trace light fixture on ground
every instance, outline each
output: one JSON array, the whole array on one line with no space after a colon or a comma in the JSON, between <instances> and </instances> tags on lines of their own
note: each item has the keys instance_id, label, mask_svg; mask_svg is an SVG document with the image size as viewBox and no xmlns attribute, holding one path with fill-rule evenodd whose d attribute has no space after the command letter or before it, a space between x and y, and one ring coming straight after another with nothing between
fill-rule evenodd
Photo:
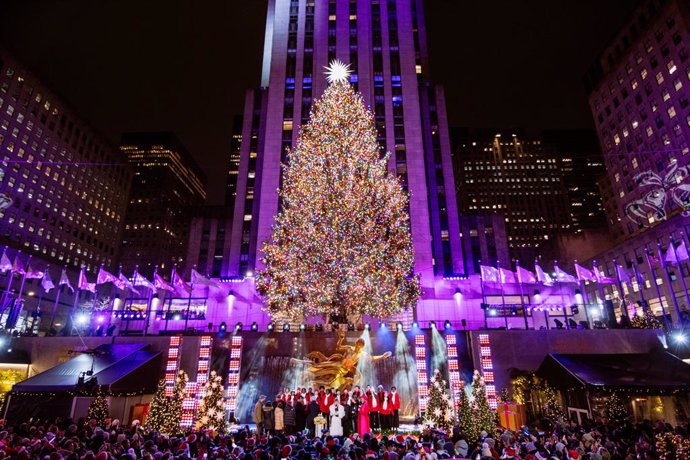
<instances>
[{"instance_id":1,"label":"light fixture on ground","mask_svg":"<svg viewBox=\"0 0 690 460\"><path fill-rule=\"evenodd\" d=\"M368 330L370 330L370 323L366 323L365 325L365 329Z\"/></svg>"},{"instance_id":2,"label":"light fixture on ground","mask_svg":"<svg viewBox=\"0 0 690 460\"><path fill-rule=\"evenodd\" d=\"M444 328L447 329L451 329L451 324L450 320L446 320L444 324Z\"/></svg>"},{"instance_id":3,"label":"light fixture on ground","mask_svg":"<svg viewBox=\"0 0 690 460\"><path fill-rule=\"evenodd\" d=\"M404 328L403 327L402 323L398 322L396 325L397 330L400 331Z\"/></svg>"},{"instance_id":4,"label":"light fixture on ground","mask_svg":"<svg viewBox=\"0 0 690 460\"><path fill-rule=\"evenodd\" d=\"M242 323L241 322L237 322L235 328L236 331L241 331L243 327Z\"/></svg>"},{"instance_id":5,"label":"light fixture on ground","mask_svg":"<svg viewBox=\"0 0 690 460\"><path fill-rule=\"evenodd\" d=\"M348 331L353 331L355 330L355 326L354 323L349 323L348 326Z\"/></svg>"},{"instance_id":6,"label":"light fixture on ground","mask_svg":"<svg viewBox=\"0 0 690 460\"><path fill-rule=\"evenodd\" d=\"M676 344L685 344L687 341L687 337L683 331L679 331L675 333L672 336Z\"/></svg>"},{"instance_id":7,"label":"light fixture on ground","mask_svg":"<svg viewBox=\"0 0 690 460\"><path fill-rule=\"evenodd\" d=\"M283 331L285 332L289 332L290 330L290 325L289 323L285 323L283 327Z\"/></svg>"},{"instance_id":8,"label":"light fixture on ground","mask_svg":"<svg viewBox=\"0 0 690 460\"><path fill-rule=\"evenodd\" d=\"M536 304L537 304L541 303L542 299L539 289L534 291L533 299Z\"/></svg>"},{"instance_id":9,"label":"light fixture on ground","mask_svg":"<svg viewBox=\"0 0 690 460\"><path fill-rule=\"evenodd\" d=\"M267 329L268 331L272 331L274 329L274 325L272 321L271 323L268 324Z\"/></svg>"},{"instance_id":10,"label":"light fixture on ground","mask_svg":"<svg viewBox=\"0 0 690 460\"><path fill-rule=\"evenodd\" d=\"M412 324L412 328L415 329L419 327L419 325L417 321L414 321Z\"/></svg>"},{"instance_id":11,"label":"light fixture on ground","mask_svg":"<svg viewBox=\"0 0 690 460\"><path fill-rule=\"evenodd\" d=\"M302 323L300 325L300 331L305 331L306 329L306 324Z\"/></svg>"},{"instance_id":12,"label":"light fixture on ground","mask_svg":"<svg viewBox=\"0 0 690 460\"><path fill-rule=\"evenodd\" d=\"M461 303L460 302L462 299L462 290L461 292L460 288L456 288L454 295L454 298L457 303Z\"/></svg>"},{"instance_id":13,"label":"light fixture on ground","mask_svg":"<svg viewBox=\"0 0 690 460\"><path fill-rule=\"evenodd\" d=\"M252 331L256 331L258 330L258 326L257 322L253 322L251 325L251 329Z\"/></svg>"}]
</instances>

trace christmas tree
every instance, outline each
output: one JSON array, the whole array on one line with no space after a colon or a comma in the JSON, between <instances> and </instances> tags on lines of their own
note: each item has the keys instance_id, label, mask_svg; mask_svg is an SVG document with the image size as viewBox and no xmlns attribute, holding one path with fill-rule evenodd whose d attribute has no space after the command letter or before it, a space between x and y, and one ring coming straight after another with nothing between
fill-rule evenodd
<instances>
[{"instance_id":1,"label":"christmas tree","mask_svg":"<svg viewBox=\"0 0 690 460\"><path fill-rule=\"evenodd\" d=\"M472 428L471 433L475 436L469 439L474 439L481 431L485 431L490 434L494 432L496 428L496 414L489 406L486 394L486 388L484 379L476 369L474 372L472 386Z\"/></svg>"},{"instance_id":2,"label":"christmas tree","mask_svg":"<svg viewBox=\"0 0 690 460\"><path fill-rule=\"evenodd\" d=\"M545 380L541 386L542 391L544 398L544 415L552 420L556 420L565 416L564 411L555 389L549 385Z\"/></svg>"},{"instance_id":3,"label":"christmas tree","mask_svg":"<svg viewBox=\"0 0 690 460\"><path fill-rule=\"evenodd\" d=\"M277 215L272 238L262 246L264 269L257 273L256 286L266 303L268 312L295 318L322 314L353 318L366 314L379 318L399 313L415 303L420 295L419 279L412 275L414 260L407 208L408 197L398 180L387 169L388 155L380 157L373 115L365 106L361 96L349 85L349 67L335 60L329 68L329 85L322 97L314 103L309 122L301 128L295 148L289 153L289 165L284 168L282 185L279 192L282 207Z\"/></svg>"},{"instance_id":4,"label":"christmas tree","mask_svg":"<svg viewBox=\"0 0 690 460\"><path fill-rule=\"evenodd\" d=\"M455 420L453 402L448 390L446 382L438 369L436 369L429 385L429 393L426 414L426 423L433 428L449 432Z\"/></svg>"},{"instance_id":5,"label":"christmas tree","mask_svg":"<svg viewBox=\"0 0 690 460\"><path fill-rule=\"evenodd\" d=\"M196 421L196 428L200 430L210 430L222 433L225 428L225 415L223 397L223 390L222 379L215 371L211 371L210 377L205 386L205 391L197 412Z\"/></svg>"},{"instance_id":6,"label":"christmas tree","mask_svg":"<svg viewBox=\"0 0 690 460\"><path fill-rule=\"evenodd\" d=\"M660 322L649 309L644 311L643 316L636 316L632 319L631 324L633 328L646 329L661 329L662 325Z\"/></svg>"},{"instance_id":7,"label":"christmas tree","mask_svg":"<svg viewBox=\"0 0 690 460\"><path fill-rule=\"evenodd\" d=\"M617 393L613 392L609 397L606 402L605 407L605 414L608 419L610 423L619 424L626 420L629 416L628 411L625 405Z\"/></svg>"},{"instance_id":8,"label":"christmas tree","mask_svg":"<svg viewBox=\"0 0 690 460\"><path fill-rule=\"evenodd\" d=\"M87 419L90 420L95 419L98 426L104 426L105 419L109 417L109 405L105 395L99 386L95 398L89 406L87 414Z\"/></svg>"},{"instance_id":9,"label":"christmas tree","mask_svg":"<svg viewBox=\"0 0 690 460\"><path fill-rule=\"evenodd\" d=\"M149 406L149 410L145 420L144 426L147 431L161 432L167 426L171 426L171 423L166 419L169 399L165 397L165 388L166 384L165 379L160 379L157 389Z\"/></svg>"},{"instance_id":10,"label":"christmas tree","mask_svg":"<svg viewBox=\"0 0 690 460\"><path fill-rule=\"evenodd\" d=\"M182 414L183 402L185 398L187 389L186 388L188 380L188 376L184 371L180 370L176 378L173 394L170 400L168 412L168 420L170 424L169 429L167 426L165 433L174 433L179 431Z\"/></svg>"},{"instance_id":11,"label":"christmas tree","mask_svg":"<svg viewBox=\"0 0 690 460\"><path fill-rule=\"evenodd\" d=\"M468 440L476 439L479 435L479 431L474 432L477 428L473 421L473 414L471 402L464 388L460 393L460 399L458 411L459 423L461 432L466 435Z\"/></svg>"}]
</instances>

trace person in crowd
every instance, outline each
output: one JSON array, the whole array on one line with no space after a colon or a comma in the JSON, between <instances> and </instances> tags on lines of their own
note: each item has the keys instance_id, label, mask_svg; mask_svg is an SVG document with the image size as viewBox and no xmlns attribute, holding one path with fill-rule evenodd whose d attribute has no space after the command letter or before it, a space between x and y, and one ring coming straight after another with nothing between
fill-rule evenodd
<instances>
[{"instance_id":1,"label":"person in crowd","mask_svg":"<svg viewBox=\"0 0 690 460\"><path fill-rule=\"evenodd\" d=\"M283 433L285 429L284 416L285 401L279 400L274 410L274 429L276 433Z\"/></svg>"},{"instance_id":2,"label":"person in crowd","mask_svg":"<svg viewBox=\"0 0 690 460\"><path fill-rule=\"evenodd\" d=\"M390 395L390 400L392 407L393 412L392 417L392 424L391 422L392 428L397 430L400 426L399 419L399 413L401 405L400 395L397 392L397 388L392 385Z\"/></svg>"},{"instance_id":3,"label":"person in crowd","mask_svg":"<svg viewBox=\"0 0 690 460\"><path fill-rule=\"evenodd\" d=\"M266 399L266 395L261 395L258 400L254 407L253 412L252 420L255 424L257 428L257 432L261 435L263 434L263 407Z\"/></svg>"},{"instance_id":4,"label":"person in crowd","mask_svg":"<svg viewBox=\"0 0 690 460\"><path fill-rule=\"evenodd\" d=\"M342 421L345 415L345 411L344 408L336 398L330 408L330 419L329 434L332 436L343 436L343 430Z\"/></svg>"}]
</instances>

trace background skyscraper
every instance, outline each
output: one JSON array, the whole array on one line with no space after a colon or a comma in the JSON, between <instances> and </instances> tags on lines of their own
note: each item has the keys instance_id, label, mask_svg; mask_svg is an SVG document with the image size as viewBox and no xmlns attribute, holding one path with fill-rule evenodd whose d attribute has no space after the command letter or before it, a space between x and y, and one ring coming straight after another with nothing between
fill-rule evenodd
<instances>
[{"instance_id":1,"label":"background skyscraper","mask_svg":"<svg viewBox=\"0 0 690 460\"><path fill-rule=\"evenodd\" d=\"M313 99L320 97L327 84L323 70L330 60L338 58L352 66L351 82L374 112L382 152L391 151L389 167L410 194L411 231L415 250L415 272L421 274L423 286L430 290L436 277L465 273L461 245L443 90L427 82L429 76L422 0L269 0L261 89L249 92L246 101L233 225L223 269L224 276L244 276L252 273L259 264L261 243L269 239L274 218L279 209L277 190L280 185L281 163L286 161L286 151L293 146L301 124L307 121Z\"/></svg>"},{"instance_id":2,"label":"background skyscraper","mask_svg":"<svg viewBox=\"0 0 690 460\"><path fill-rule=\"evenodd\" d=\"M156 264L167 270L171 264L183 262L186 255L191 207L203 205L206 196L205 177L184 146L173 133L163 132L154 133L127 133L122 136L121 149L134 170L134 176L131 196L126 215L121 260L124 270L128 273L133 270L135 265L139 265L139 271L147 276L151 274Z\"/></svg>"}]
</instances>

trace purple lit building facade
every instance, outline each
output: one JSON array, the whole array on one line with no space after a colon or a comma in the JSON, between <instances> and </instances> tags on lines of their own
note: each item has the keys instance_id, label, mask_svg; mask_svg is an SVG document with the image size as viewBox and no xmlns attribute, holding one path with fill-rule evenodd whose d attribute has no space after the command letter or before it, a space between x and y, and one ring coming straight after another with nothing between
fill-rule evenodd
<instances>
[{"instance_id":1,"label":"purple lit building facade","mask_svg":"<svg viewBox=\"0 0 690 460\"><path fill-rule=\"evenodd\" d=\"M634 306L637 301L646 301L658 316L661 312L661 304L676 319L671 293L673 290L681 311L687 311L688 305L679 278L689 276L687 263L669 267L673 275L670 285L659 263L652 263L652 270L646 260L645 250L656 256L659 243L665 249L671 240L677 244L686 239L690 221L687 216L690 204L687 168L690 161L690 4L677 0L654 0L644 2L606 48L587 76L590 106L605 159L607 174L601 186L609 227L617 245L599 256L597 262L609 273L613 273L613 259L640 275L640 286L635 282L625 286L621 295L616 288L606 290L606 298L619 301L624 297L631 313L641 308ZM657 295L654 285L655 279L662 295Z\"/></svg>"},{"instance_id":2,"label":"purple lit building facade","mask_svg":"<svg viewBox=\"0 0 690 460\"><path fill-rule=\"evenodd\" d=\"M251 276L260 266L260 244L269 239L279 204L277 192L286 151L294 145L301 124L306 123L313 100L321 96L327 85L323 70L333 58L352 64L351 82L374 112L381 148L391 153L389 169L398 176L410 196L411 231L415 250L415 272L421 276L425 296L417 310L431 312L443 301L452 301L452 288L444 288L444 278L465 274L455 193L443 89L428 83L429 69L422 0L269 0L261 88L247 93L243 121L241 151L232 229L227 231L222 277L238 279Z\"/></svg>"}]
</instances>

